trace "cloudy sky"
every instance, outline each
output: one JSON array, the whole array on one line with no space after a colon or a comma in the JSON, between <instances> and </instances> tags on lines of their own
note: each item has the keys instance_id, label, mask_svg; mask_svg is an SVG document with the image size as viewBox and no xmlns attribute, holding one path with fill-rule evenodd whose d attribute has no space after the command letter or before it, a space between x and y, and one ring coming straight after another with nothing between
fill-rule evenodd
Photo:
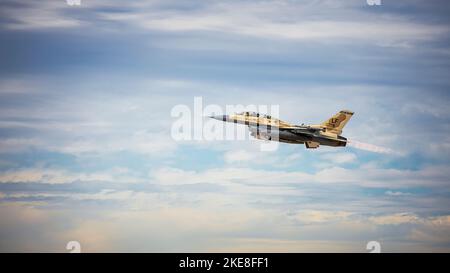
<instances>
[{"instance_id":1,"label":"cloudy sky","mask_svg":"<svg viewBox=\"0 0 450 273\"><path fill-rule=\"evenodd\" d=\"M64 1L4 1L0 5L0 251L66 252L67 241L79 241L83 251L194 252L203 251L308 252L366 252L367 241L378 241L385 252L425 252L450 251L450 6L447 1L382 0L382 6L368 6L365 0L193 1L139 1L81 0L81 6L70 6ZM282 145L274 152L260 151L260 141L176 141L171 137L172 107L182 104L193 108L194 97L202 97L204 105L279 105L281 119L294 123L319 123L343 108L356 112L343 134L354 143L351 147L307 150L301 145Z\"/></svg>"}]
</instances>

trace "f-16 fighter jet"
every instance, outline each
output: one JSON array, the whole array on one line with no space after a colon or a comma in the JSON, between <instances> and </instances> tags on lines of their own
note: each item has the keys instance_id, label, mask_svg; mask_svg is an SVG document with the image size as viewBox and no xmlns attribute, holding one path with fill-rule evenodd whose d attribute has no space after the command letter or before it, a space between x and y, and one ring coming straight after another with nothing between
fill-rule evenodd
<instances>
[{"instance_id":1,"label":"f-16 fighter jet","mask_svg":"<svg viewBox=\"0 0 450 273\"><path fill-rule=\"evenodd\" d=\"M347 139L341 136L343 128L350 119L354 113L347 110L342 110L326 121L317 125L296 125L274 118L270 116L253 112L245 112L228 115L211 116L211 118L223 121L231 122L248 125L251 135L258 139L295 144L305 144L306 148L311 149L318 148L320 145L338 147L345 147L347 143Z\"/></svg>"}]
</instances>

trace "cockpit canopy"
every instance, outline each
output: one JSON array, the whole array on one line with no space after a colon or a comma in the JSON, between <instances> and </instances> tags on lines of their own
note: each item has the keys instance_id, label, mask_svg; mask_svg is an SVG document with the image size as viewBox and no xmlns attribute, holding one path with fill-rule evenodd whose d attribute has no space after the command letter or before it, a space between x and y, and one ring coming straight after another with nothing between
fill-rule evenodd
<instances>
[{"instance_id":1,"label":"cockpit canopy","mask_svg":"<svg viewBox=\"0 0 450 273\"><path fill-rule=\"evenodd\" d=\"M247 112L242 112L237 114L242 115L256 117L261 117L269 119L273 118L270 115L262 114L256 112L252 112L246 111Z\"/></svg>"}]
</instances>

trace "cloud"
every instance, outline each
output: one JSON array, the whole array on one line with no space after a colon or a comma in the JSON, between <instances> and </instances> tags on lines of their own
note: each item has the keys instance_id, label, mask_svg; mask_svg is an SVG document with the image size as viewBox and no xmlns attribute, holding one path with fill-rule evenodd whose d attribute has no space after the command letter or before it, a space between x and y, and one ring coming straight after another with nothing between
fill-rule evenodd
<instances>
[{"instance_id":1,"label":"cloud","mask_svg":"<svg viewBox=\"0 0 450 273\"><path fill-rule=\"evenodd\" d=\"M215 234L231 233L246 230L252 226L254 222L265 218L262 213L253 209L231 210L213 210L206 208L188 208L170 207L145 210L126 210L116 211L108 210L102 215L84 213L79 210L74 211L73 218L68 217L61 211L48 211L35 208L6 206L2 205L0 209L0 215L10 222L0 224L0 233L4 232L16 225L23 225L21 233L32 235L25 238L13 238L18 240L13 249L28 243L27 251L54 251L63 252L65 245L68 241L75 240L81 242L83 252L104 251L157 251L192 250L201 251L207 248L208 240L214 239ZM41 244L38 234L41 226L46 224L49 228L47 234L53 233L50 240ZM11 250L11 248L3 249L4 246L12 247L10 239L2 236L1 252ZM58 221L64 224L62 230L57 226Z\"/></svg>"},{"instance_id":2,"label":"cloud","mask_svg":"<svg viewBox=\"0 0 450 273\"><path fill-rule=\"evenodd\" d=\"M79 27L100 29L106 25L111 30L118 27L112 23L120 23L125 25L129 28L152 30L162 32L206 32L255 37L265 39L286 39L316 41L337 41L346 43L357 40L384 46L409 47L418 42L434 40L448 33L449 29L444 25L412 21L402 14L388 15L381 13L382 19L375 13L368 12L354 4L341 4L336 7L325 1L296 3L275 1L253 2L232 1L228 2L207 2L194 5L189 3L186 10L186 3L175 3L167 5L160 1L154 1L150 3L128 2L126 11L117 12L121 6L110 2L100 1L89 3L84 3L79 7L72 7L67 5L62 1L42 1L34 3L24 1L19 5L5 5L3 14L8 20L4 24L5 28L14 30L35 29L70 28Z\"/></svg>"},{"instance_id":3,"label":"cloud","mask_svg":"<svg viewBox=\"0 0 450 273\"><path fill-rule=\"evenodd\" d=\"M369 218L370 221L378 225L395 225L411 223L415 223L419 221L419 219L416 215L407 213L396 213L398 214L387 215L372 217Z\"/></svg>"},{"instance_id":4,"label":"cloud","mask_svg":"<svg viewBox=\"0 0 450 273\"><path fill-rule=\"evenodd\" d=\"M141 181L139 178L130 176L128 174L128 170L123 168L115 168L111 169L106 172L95 172L89 173L71 172L66 170L43 168L30 168L27 169L9 170L5 172L0 172L0 183L27 183L31 182L35 183L56 184L60 184L71 183L75 181L99 181L122 182L129 183Z\"/></svg>"},{"instance_id":5,"label":"cloud","mask_svg":"<svg viewBox=\"0 0 450 273\"><path fill-rule=\"evenodd\" d=\"M322 156L322 158L335 164L341 164L352 163L356 161L357 159L356 155L352 153L330 153Z\"/></svg>"},{"instance_id":6,"label":"cloud","mask_svg":"<svg viewBox=\"0 0 450 273\"><path fill-rule=\"evenodd\" d=\"M304 211L298 212L295 214L290 216L302 223L307 224L319 224L333 222L338 222L343 221L348 219L352 214L351 212L341 211L329 211L311 210L308 210Z\"/></svg>"},{"instance_id":7,"label":"cloud","mask_svg":"<svg viewBox=\"0 0 450 273\"><path fill-rule=\"evenodd\" d=\"M93 153L100 153L100 154L124 151L130 151L135 153L151 155L157 157L162 157L170 155L177 147L177 143L171 139L171 135L164 133L157 133L142 131L142 130L131 133L127 136L122 136L116 137L109 135L104 135L104 139L90 138L89 139L70 142L63 146L58 145L56 146L49 144L48 149L65 153L78 155L86 153L88 154Z\"/></svg>"},{"instance_id":8,"label":"cloud","mask_svg":"<svg viewBox=\"0 0 450 273\"><path fill-rule=\"evenodd\" d=\"M19 79L15 78L17 79L0 79L0 95L5 96L5 95L22 94L28 94L32 93L36 90L35 87L35 83L31 83L30 81L26 81Z\"/></svg>"},{"instance_id":9,"label":"cloud","mask_svg":"<svg viewBox=\"0 0 450 273\"><path fill-rule=\"evenodd\" d=\"M386 191L385 194L391 196L410 196L411 194L412 193L397 191Z\"/></svg>"},{"instance_id":10,"label":"cloud","mask_svg":"<svg viewBox=\"0 0 450 273\"><path fill-rule=\"evenodd\" d=\"M66 13L68 6L64 1L40 1L39 3L23 1L17 1L20 2L11 5L5 4L1 13L3 18L9 18L3 26L8 29L13 30L25 30L69 28L79 27L83 25L81 20L67 15Z\"/></svg>"},{"instance_id":11,"label":"cloud","mask_svg":"<svg viewBox=\"0 0 450 273\"><path fill-rule=\"evenodd\" d=\"M294 153L285 155L281 155L275 151L268 152L260 150L260 146L259 140L255 140L251 139L249 144L245 143L242 145L235 145L228 151L224 151L224 159L225 163L235 166L253 166L257 165L264 166L269 166L272 168L285 168L294 165L302 156L298 153ZM246 148L241 148L243 146Z\"/></svg>"},{"instance_id":12,"label":"cloud","mask_svg":"<svg viewBox=\"0 0 450 273\"><path fill-rule=\"evenodd\" d=\"M164 168L153 171L151 175L157 183L168 184L212 183L223 184L237 183L246 184L275 185L279 186L296 184L333 183L353 185L370 188L382 188L395 189L413 187L444 187L448 186L448 172L445 166L427 167L417 171L373 168L349 169L337 167L333 167L320 170L313 174L297 171L288 171L258 170L247 168L231 168L211 169L201 172L189 171L173 168Z\"/></svg>"},{"instance_id":13,"label":"cloud","mask_svg":"<svg viewBox=\"0 0 450 273\"><path fill-rule=\"evenodd\" d=\"M450 223L450 215L445 215L443 216L432 217L425 221L420 225L416 227L412 230L410 235L410 239L415 240L421 242L432 242L438 245L443 245L443 246L447 245L450 241L449 237Z\"/></svg>"},{"instance_id":14,"label":"cloud","mask_svg":"<svg viewBox=\"0 0 450 273\"><path fill-rule=\"evenodd\" d=\"M345 252L366 252L365 246L369 240L381 240L383 252L400 251L404 250L429 251L432 244L439 245L447 241L449 216L422 218L409 214L402 213L369 217L359 215L355 220L349 212L324 211L304 211L294 215L284 215L277 210L243 207L238 210L234 207L224 207L220 202L189 207L173 205L135 210L122 209L95 211L74 209L70 215L60 210L44 210L40 208L18 205L0 205L0 215L5 221L0 222L0 233L10 232L13 227L17 230L8 236L1 236L1 251L9 250L20 251L37 251L42 252L53 251L64 252L66 243L74 239L81 243L83 252L118 251L146 252L201 251L253 251L286 252L295 251L318 252L328 251ZM400 225L404 225L402 230L391 230ZM449 248L442 247L441 252Z\"/></svg>"},{"instance_id":15,"label":"cloud","mask_svg":"<svg viewBox=\"0 0 450 273\"><path fill-rule=\"evenodd\" d=\"M427 167L421 170L414 171L410 170L384 169L374 168L361 169L353 170L335 167L319 171L316 175L315 179L324 183L341 183L358 184L365 187L384 188L388 188L392 189L399 188L418 187L422 186L427 187L445 187L447 184L446 177L448 176L447 171L445 166L435 166L431 167Z\"/></svg>"},{"instance_id":16,"label":"cloud","mask_svg":"<svg viewBox=\"0 0 450 273\"><path fill-rule=\"evenodd\" d=\"M249 152L244 150L238 150L236 151L229 151L225 153L224 158L225 162L229 163L251 161L255 160L255 158L257 158L254 153Z\"/></svg>"},{"instance_id":17,"label":"cloud","mask_svg":"<svg viewBox=\"0 0 450 273\"><path fill-rule=\"evenodd\" d=\"M222 184L239 183L243 183L269 185L279 184L280 182L287 183L297 183L302 182L302 177L306 180L311 176L301 172L292 172L257 170L249 168L244 168L229 167L225 168L209 169L202 172L189 171L173 168L164 168L156 170L150 174L158 182L164 184L175 184L198 183L204 183L206 182Z\"/></svg>"},{"instance_id":18,"label":"cloud","mask_svg":"<svg viewBox=\"0 0 450 273\"><path fill-rule=\"evenodd\" d=\"M37 80L33 76L0 82L0 91L4 90L5 99L0 111L0 130L11 132L19 132L18 136L12 133L0 138L0 153L21 153L39 149L75 155L90 154L112 153L125 151L157 157L166 157L175 151L178 145L170 135L170 127L166 125L171 122L169 107L173 106L171 101L177 101L169 95L157 96L153 94L146 94L137 99L127 98L110 94L101 100L85 94L73 97L70 91L63 95L54 92L62 87L51 77L43 77ZM165 85L157 81L147 83L140 89L151 88L160 88ZM25 91L28 99L22 99ZM18 103L7 103L13 101Z\"/></svg>"},{"instance_id":19,"label":"cloud","mask_svg":"<svg viewBox=\"0 0 450 273\"><path fill-rule=\"evenodd\" d=\"M43 144L40 139L32 138L8 138L4 139L0 139L0 153L18 153L26 151L33 147L39 147Z\"/></svg>"},{"instance_id":20,"label":"cloud","mask_svg":"<svg viewBox=\"0 0 450 273\"><path fill-rule=\"evenodd\" d=\"M8 183L31 182L41 182L53 184L64 183L72 180L71 178L65 175L63 171L51 170L47 170L30 169L26 170L10 171L0 175L0 183Z\"/></svg>"},{"instance_id":21,"label":"cloud","mask_svg":"<svg viewBox=\"0 0 450 273\"><path fill-rule=\"evenodd\" d=\"M367 13L350 5L340 5L339 13L333 13L327 2L305 3L297 4L292 2L282 3L275 1L267 1L265 2L244 2L210 3L199 9L194 9L189 12L173 10L160 10L152 8L143 8L127 13L109 13L105 12L99 13L103 19L130 24L147 29L172 32L203 31L249 36L267 39L286 39L320 41L329 41L338 40L342 42L358 40L371 42L384 46L403 46L423 40L432 40L443 34L448 33L448 28L442 25L429 25L412 22L400 15L395 16L387 16L380 20L371 13ZM328 9L323 16L314 16L315 12ZM347 15L344 21L343 14ZM284 20L279 20L282 15Z\"/></svg>"},{"instance_id":22,"label":"cloud","mask_svg":"<svg viewBox=\"0 0 450 273\"><path fill-rule=\"evenodd\" d=\"M446 70L448 51L445 47L449 32L444 5L414 2L409 4L393 3L375 11L359 1L310 1L300 3L277 1L248 2L132 1L124 2L82 1L81 7L69 7L64 1L2 2L0 10L4 40L2 76L0 80L0 251L64 251L68 240L80 240L84 251L365 251L367 241L380 240L384 251L448 251L448 206L450 127L446 126L449 120ZM341 109L352 109L356 113L343 132L353 147L338 149L324 147L311 151L300 145L280 144L280 149L271 153L257 151L258 142L174 142L169 134L171 108L178 104L192 105L193 96L203 96L205 104L280 104L280 118L295 123L317 123Z\"/></svg>"}]
</instances>

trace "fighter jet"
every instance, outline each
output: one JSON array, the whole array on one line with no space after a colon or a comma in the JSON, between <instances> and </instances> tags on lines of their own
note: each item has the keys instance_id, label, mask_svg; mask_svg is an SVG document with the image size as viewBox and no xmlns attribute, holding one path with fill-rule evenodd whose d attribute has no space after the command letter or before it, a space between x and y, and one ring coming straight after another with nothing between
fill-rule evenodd
<instances>
[{"instance_id":1,"label":"fighter jet","mask_svg":"<svg viewBox=\"0 0 450 273\"><path fill-rule=\"evenodd\" d=\"M345 147L347 143L347 139L341 136L343 128L355 112L347 110L342 110L329 119L322 123L317 125L296 125L274 118L269 115L261 114L254 112L245 112L228 115L222 115L210 116L212 118L223 121L247 125L252 136L258 139L295 144L305 144L306 148L311 149L319 148L319 145L338 147Z\"/></svg>"}]
</instances>

